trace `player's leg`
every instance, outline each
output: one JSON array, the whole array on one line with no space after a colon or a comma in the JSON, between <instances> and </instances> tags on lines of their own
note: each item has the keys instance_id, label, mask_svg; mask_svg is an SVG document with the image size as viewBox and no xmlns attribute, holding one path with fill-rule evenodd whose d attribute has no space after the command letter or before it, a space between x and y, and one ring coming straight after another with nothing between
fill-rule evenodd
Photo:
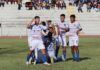
<instances>
[{"instance_id":1,"label":"player's leg","mask_svg":"<svg viewBox=\"0 0 100 70\"><path fill-rule=\"evenodd\" d=\"M71 43L71 47L73 59L74 61L78 61L79 59L79 55L78 42L78 38L72 38Z\"/></svg>"},{"instance_id":2,"label":"player's leg","mask_svg":"<svg viewBox=\"0 0 100 70\"><path fill-rule=\"evenodd\" d=\"M55 56L58 57L58 55L60 46L59 42L60 44L58 36L56 39L56 47L55 52Z\"/></svg>"},{"instance_id":3,"label":"player's leg","mask_svg":"<svg viewBox=\"0 0 100 70\"><path fill-rule=\"evenodd\" d=\"M29 41L30 46L29 44L30 48L30 50L27 56L27 62L25 63L30 64L31 64L31 60L34 59L35 54L34 50L36 46L36 41L32 40L34 41Z\"/></svg>"},{"instance_id":4,"label":"player's leg","mask_svg":"<svg viewBox=\"0 0 100 70\"><path fill-rule=\"evenodd\" d=\"M38 48L41 50L42 54L41 59L42 57L43 64L47 65L51 65L48 63L47 62L46 53L45 46L44 46L42 41L39 41L38 44Z\"/></svg>"},{"instance_id":5,"label":"player's leg","mask_svg":"<svg viewBox=\"0 0 100 70\"><path fill-rule=\"evenodd\" d=\"M61 39L62 43L61 41L62 45L61 43L62 47L62 53L63 55L62 54L63 60L66 60L66 56L67 58L66 54L67 44L66 40L66 36L61 36Z\"/></svg>"},{"instance_id":6,"label":"player's leg","mask_svg":"<svg viewBox=\"0 0 100 70\"><path fill-rule=\"evenodd\" d=\"M76 59L78 62L79 58L79 53L78 42L78 38L76 38L74 44L74 48L76 55Z\"/></svg>"},{"instance_id":7,"label":"player's leg","mask_svg":"<svg viewBox=\"0 0 100 70\"><path fill-rule=\"evenodd\" d=\"M77 62L79 59L79 50L78 46L75 46L76 58Z\"/></svg>"},{"instance_id":8,"label":"player's leg","mask_svg":"<svg viewBox=\"0 0 100 70\"><path fill-rule=\"evenodd\" d=\"M73 61L75 61L76 57L75 59L75 55L74 46L71 46L71 50L72 56Z\"/></svg>"},{"instance_id":9,"label":"player's leg","mask_svg":"<svg viewBox=\"0 0 100 70\"><path fill-rule=\"evenodd\" d=\"M27 56L27 60L26 64L31 64L32 59L34 59L34 50L33 50L29 52Z\"/></svg>"},{"instance_id":10,"label":"player's leg","mask_svg":"<svg viewBox=\"0 0 100 70\"><path fill-rule=\"evenodd\" d=\"M33 63L36 64L38 59L38 55L39 57L38 52L39 52L38 48L35 48L34 51L34 59Z\"/></svg>"},{"instance_id":11,"label":"player's leg","mask_svg":"<svg viewBox=\"0 0 100 70\"><path fill-rule=\"evenodd\" d=\"M73 61L75 61L75 57L74 46L74 42L72 38L69 38L69 45L71 48L72 57Z\"/></svg>"},{"instance_id":12,"label":"player's leg","mask_svg":"<svg viewBox=\"0 0 100 70\"><path fill-rule=\"evenodd\" d=\"M51 63L54 63L54 58L56 60L54 48L54 43L51 42L48 47L48 50L47 51L50 58Z\"/></svg>"}]
</instances>

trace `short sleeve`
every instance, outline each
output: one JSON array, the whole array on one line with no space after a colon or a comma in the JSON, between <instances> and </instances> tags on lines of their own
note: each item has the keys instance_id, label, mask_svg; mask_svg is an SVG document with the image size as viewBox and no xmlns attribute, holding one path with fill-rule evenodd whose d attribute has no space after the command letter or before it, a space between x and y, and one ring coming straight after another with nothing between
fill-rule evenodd
<instances>
[{"instance_id":1,"label":"short sleeve","mask_svg":"<svg viewBox=\"0 0 100 70\"><path fill-rule=\"evenodd\" d=\"M82 29L82 28L79 22L78 21L77 27L78 29Z\"/></svg>"}]
</instances>

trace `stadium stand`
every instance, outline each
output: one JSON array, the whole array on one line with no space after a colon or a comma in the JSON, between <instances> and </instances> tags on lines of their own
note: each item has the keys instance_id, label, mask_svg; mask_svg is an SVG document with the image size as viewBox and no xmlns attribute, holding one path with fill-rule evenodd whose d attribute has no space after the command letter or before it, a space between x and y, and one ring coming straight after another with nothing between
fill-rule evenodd
<instances>
[{"instance_id":1,"label":"stadium stand","mask_svg":"<svg viewBox=\"0 0 100 70\"><path fill-rule=\"evenodd\" d=\"M59 11L57 8L49 10L26 10L25 6L24 8L23 6L22 9L20 11L16 9L17 5L15 4L12 6L10 3L9 5L5 5L5 7L1 7L0 10L0 22L1 26L0 29L0 36L25 36L27 35L27 31L26 26L34 16L39 15L41 18L41 20L48 20L50 19L54 21L55 23L58 19L59 21L59 15L63 13L66 14L68 22L69 22L69 15L72 14L76 14L77 18L77 20L79 20L83 28L83 30L81 34L84 35L100 35L100 12L97 12L93 10L90 10L93 12L90 12L90 13L86 11L85 4L83 7L84 12L82 13L78 13L77 9L78 8L73 6L62 10L60 9ZM68 5L68 2L65 3Z\"/></svg>"}]
</instances>

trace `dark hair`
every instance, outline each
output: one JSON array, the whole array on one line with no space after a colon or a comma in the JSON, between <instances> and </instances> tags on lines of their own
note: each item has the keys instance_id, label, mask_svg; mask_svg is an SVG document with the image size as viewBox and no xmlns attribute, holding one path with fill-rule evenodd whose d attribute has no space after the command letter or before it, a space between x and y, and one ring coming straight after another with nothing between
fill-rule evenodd
<instances>
[{"instance_id":1,"label":"dark hair","mask_svg":"<svg viewBox=\"0 0 100 70\"><path fill-rule=\"evenodd\" d=\"M49 20L46 22L50 23L53 21Z\"/></svg>"},{"instance_id":2,"label":"dark hair","mask_svg":"<svg viewBox=\"0 0 100 70\"><path fill-rule=\"evenodd\" d=\"M36 16L34 17L35 19L40 18L39 16Z\"/></svg>"},{"instance_id":3,"label":"dark hair","mask_svg":"<svg viewBox=\"0 0 100 70\"><path fill-rule=\"evenodd\" d=\"M46 23L47 22L43 21L40 23L44 26L46 26Z\"/></svg>"},{"instance_id":4,"label":"dark hair","mask_svg":"<svg viewBox=\"0 0 100 70\"><path fill-rule=\"evenodd\" d=\"M75 18L77 17L73 14L71 15L69 16Z\"/></svg>"},{"instance_id":5,"label":"dark hair","mask_svg":"<svg viewBox=\"0 0 100 70\"><path fill-rule=\"evenodd\" d=\"M59 15L65 17L65 14L64 14Z\"/></svg>"}]
</instances>

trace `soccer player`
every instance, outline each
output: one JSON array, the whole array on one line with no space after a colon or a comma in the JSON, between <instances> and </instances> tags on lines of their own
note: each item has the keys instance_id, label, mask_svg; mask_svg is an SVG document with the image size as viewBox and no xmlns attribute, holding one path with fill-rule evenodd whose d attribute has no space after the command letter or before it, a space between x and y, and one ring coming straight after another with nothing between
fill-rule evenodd
<instances>
[{"instance_id":1,"label":"soccer player","mask_svg":"<svg viewBox=\"0 0 100 70\"><path fill-rule=\"evenodd\" d=\"M34 49L37 48L40 50L41 50L42 54L41 59L42 57L43 64L47 65L51 65L48 63L47 64L46 53L45 49L42 39L42 34L43 36L42 32L42 28L40 24L40 17L39 16L35 16L34 23L34 25L29 25L28 28L32 28L32 39L31 46L32 46L30 50L31 50L29 56L28 54L27 58L30 59L30 57L32 54Z\"/></svg>"},{"instance_id":2,"label":"soccer player","mask_svg":"<svg viewBox=\"0 0 100 70\"><path fill-rule=\"evenodd\" d=\"M78 35L79 33L82 29L79 22L77 21L76 20L76 16L75 15L71 15L70 17L69 30L69 45L71 48L72 53L73 61L78 61L79 59L79 50L78 46L79 40L79 36Z\"/></svg>"},{"instance_id":3,"label":"soccer player","mask_svg":"<svg viewBox=\"0 0 100 70\"><path fill-rule=\"evenodd\" d=\"M34 19L32 19L32 20L27 26L28 39L28 46L30 51L31 51L32 45L31 46L32 42L32 27L28 27L31 25L31 26L34 25ZM27 57L27 61L26 64L31 64L31 62L34 57L34 49L33 52L29 53Z\"/></svg>"},{"instance_id":4,"label":"soccer player","mask_svg":"<svg viewBox=\"0 0 100 70\"><path fill-rule=\"evenodd\" d=\"M58 53L60 44L61 43L62 49L62 54L63 52L62 59L62 60L66 60L66 46L67 48L66 39L66 32L68 32L68 24L65 20L65 14L61 14L60 16L60 20L57 24L56 27L57 25L58 34L58 38L57 36L59 43L59 45L56 46L56 52L55 53L56 57L58 57ZM57 44L58 44L58 43L57 42Z\"/></svg>"}]
</instances>

